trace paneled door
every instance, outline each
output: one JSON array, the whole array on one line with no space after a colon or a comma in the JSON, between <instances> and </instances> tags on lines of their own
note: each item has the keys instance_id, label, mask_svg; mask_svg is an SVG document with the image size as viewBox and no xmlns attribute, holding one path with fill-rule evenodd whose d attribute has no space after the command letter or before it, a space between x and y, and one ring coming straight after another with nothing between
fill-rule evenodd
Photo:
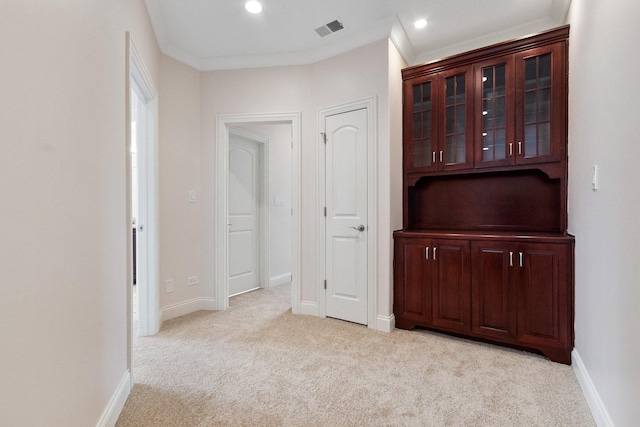
<instances>
[{"instance_id":1,"label":"paneled door","mask_svg":"<svg viewBox=\"0 0 640 427\"><path fill-rule=\"evenodd\" d=\"M258 144L230 133L229 146L229 214L228 218L229 246L229 296L255 289L260 287L260 211L260 183L259 179L260 151Z\"/></svg>"},{"instance_id":2,"label":"paneled door","mask_svg":"<svg viewBox=\"0 0 640 427\"><path fill-rule=\"evenodd\" d=\"M367 109L358 109L353 111L327 116L325 120L326 154L325 174L326 220L326 267L326 316L367 325L368 260L367 175L368 169L367 148L368 140Z\"/></svg>"}]
</instances>

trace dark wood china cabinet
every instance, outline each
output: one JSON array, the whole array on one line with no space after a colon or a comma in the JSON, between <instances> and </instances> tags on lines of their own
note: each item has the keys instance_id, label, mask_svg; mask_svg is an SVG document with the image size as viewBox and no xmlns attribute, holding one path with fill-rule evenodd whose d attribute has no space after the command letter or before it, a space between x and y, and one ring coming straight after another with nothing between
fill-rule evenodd
<instances>
[{"instance_id":1,"label":"dark wood china cabinet","mask_svg":"<svg viewBox=\"0 0 640 427\"><path fill-rule=\"evenodd\" d=\"M506 42L403 70L404 130L403 211L403 229L394 233L394 311L397 328L411 329L417 326L540 352L555 361L570 364L574 339L573 328L574 283L573 278L574 238L567 233L567 61L569 26Z\"/></svg>"}]
</instances>

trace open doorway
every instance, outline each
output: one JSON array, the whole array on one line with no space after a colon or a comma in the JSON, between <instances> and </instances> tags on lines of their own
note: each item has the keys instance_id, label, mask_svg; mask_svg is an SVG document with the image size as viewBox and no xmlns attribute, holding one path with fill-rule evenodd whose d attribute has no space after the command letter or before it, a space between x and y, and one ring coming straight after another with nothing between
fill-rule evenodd
<instances>
[{"instance_id":1,"label":"open doorway","mask_svg":"<svg viewBox=\"0 0 640 427\"><path fill-rule=\"evenodd\" d=\"M260 255L267 268L262 280L260 287L269 287L291 282L292 309L295 314L300 310L300 282L299 278L300 250L300 182L299 161L300 113L279 114L218 116L218 138L216 148L216 255L216 295L217 309L222 310L228 308L230 292L229 282L230 266L229 216L230 212L229 194L230 190L230 141L238 130L242 132L261 135L268 140L265 147L268 152L268 163L265 180L268 184L262 205L267 212L268 223L264 226L267 236L264 252ZM284 155L286 159L286 167L276 165ZM283 236L282 226L286 229Z\"/></svg>"},{"instance_id":2,"label":"open doorway","mask_svg":"<svg viewBox=\"0 0 640 427\"><path fill-rule=\"evenodd\" d=\"M157 223L157 119L158 113L157 92L138 52L129 34L127 32L127 75L126 94L128 118L127 123L127 237L128 302L128 321L130 337L129 344L129 365L131 369L131 343L134 334L143 336L157 333L159 326L159 308L157 282L158 272Z\"/></svg>"}]
</instances>

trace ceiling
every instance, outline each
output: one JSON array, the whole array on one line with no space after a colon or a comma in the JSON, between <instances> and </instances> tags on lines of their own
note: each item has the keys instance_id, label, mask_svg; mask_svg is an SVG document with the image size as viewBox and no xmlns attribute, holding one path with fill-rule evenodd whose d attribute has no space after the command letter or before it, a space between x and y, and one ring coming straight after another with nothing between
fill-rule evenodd
<instances>
[{"instance_id":1,"label":"ceiling","mask_svg":"<svg viewBox=\"0 0 640 427\"><path fill-rule=\"evenodd\" d=\"M199 70L208 70L306 64L312 63L382 39L390 37L409 65L424 62L467 50L563 25L571 0L260 0L264 11L256 15L248 13L244 7L245 0L144 0L162 52ZM335 20L340 21L345 28L322 38L314 29ZM419 18L426 18L429 25L419 31L412 24Z\"/></svg>"}]
</instances>

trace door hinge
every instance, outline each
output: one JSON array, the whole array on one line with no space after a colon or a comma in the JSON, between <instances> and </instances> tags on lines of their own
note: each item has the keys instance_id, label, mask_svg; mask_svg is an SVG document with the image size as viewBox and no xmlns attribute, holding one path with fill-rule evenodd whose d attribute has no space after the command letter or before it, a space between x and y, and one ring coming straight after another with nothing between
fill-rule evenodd
<instances>
[{"instance_id":1,"label":"door hinge","mask_svg":"<svg viewBox=\"0 0 640 427\"><path fill-rule=\"evenodd\" d=\"M326 291L327 287L327 281L325 278L324 283L324 288Z\"/></svg>"},{"instance_id":2,"label":"door hinge","mask_svg":"<svg viewBox=\"0 0 640 427\"><path fill-rule=\"evenodd\" d=\"M322 134L324 144L328 143L327 142L327 138L326 133L322 132L321 131L321 136Z\"/></svg>"},{"instance_id":3,"label":"door hinge","mask_svg":"<svg viewBox=\"0 0 640 427\"><path fill-rule=\"evenodd\" d=\"M326 218L327 214L327 209L328 208L324 207L324 215Z\"/></svg>"}]
</instances>

